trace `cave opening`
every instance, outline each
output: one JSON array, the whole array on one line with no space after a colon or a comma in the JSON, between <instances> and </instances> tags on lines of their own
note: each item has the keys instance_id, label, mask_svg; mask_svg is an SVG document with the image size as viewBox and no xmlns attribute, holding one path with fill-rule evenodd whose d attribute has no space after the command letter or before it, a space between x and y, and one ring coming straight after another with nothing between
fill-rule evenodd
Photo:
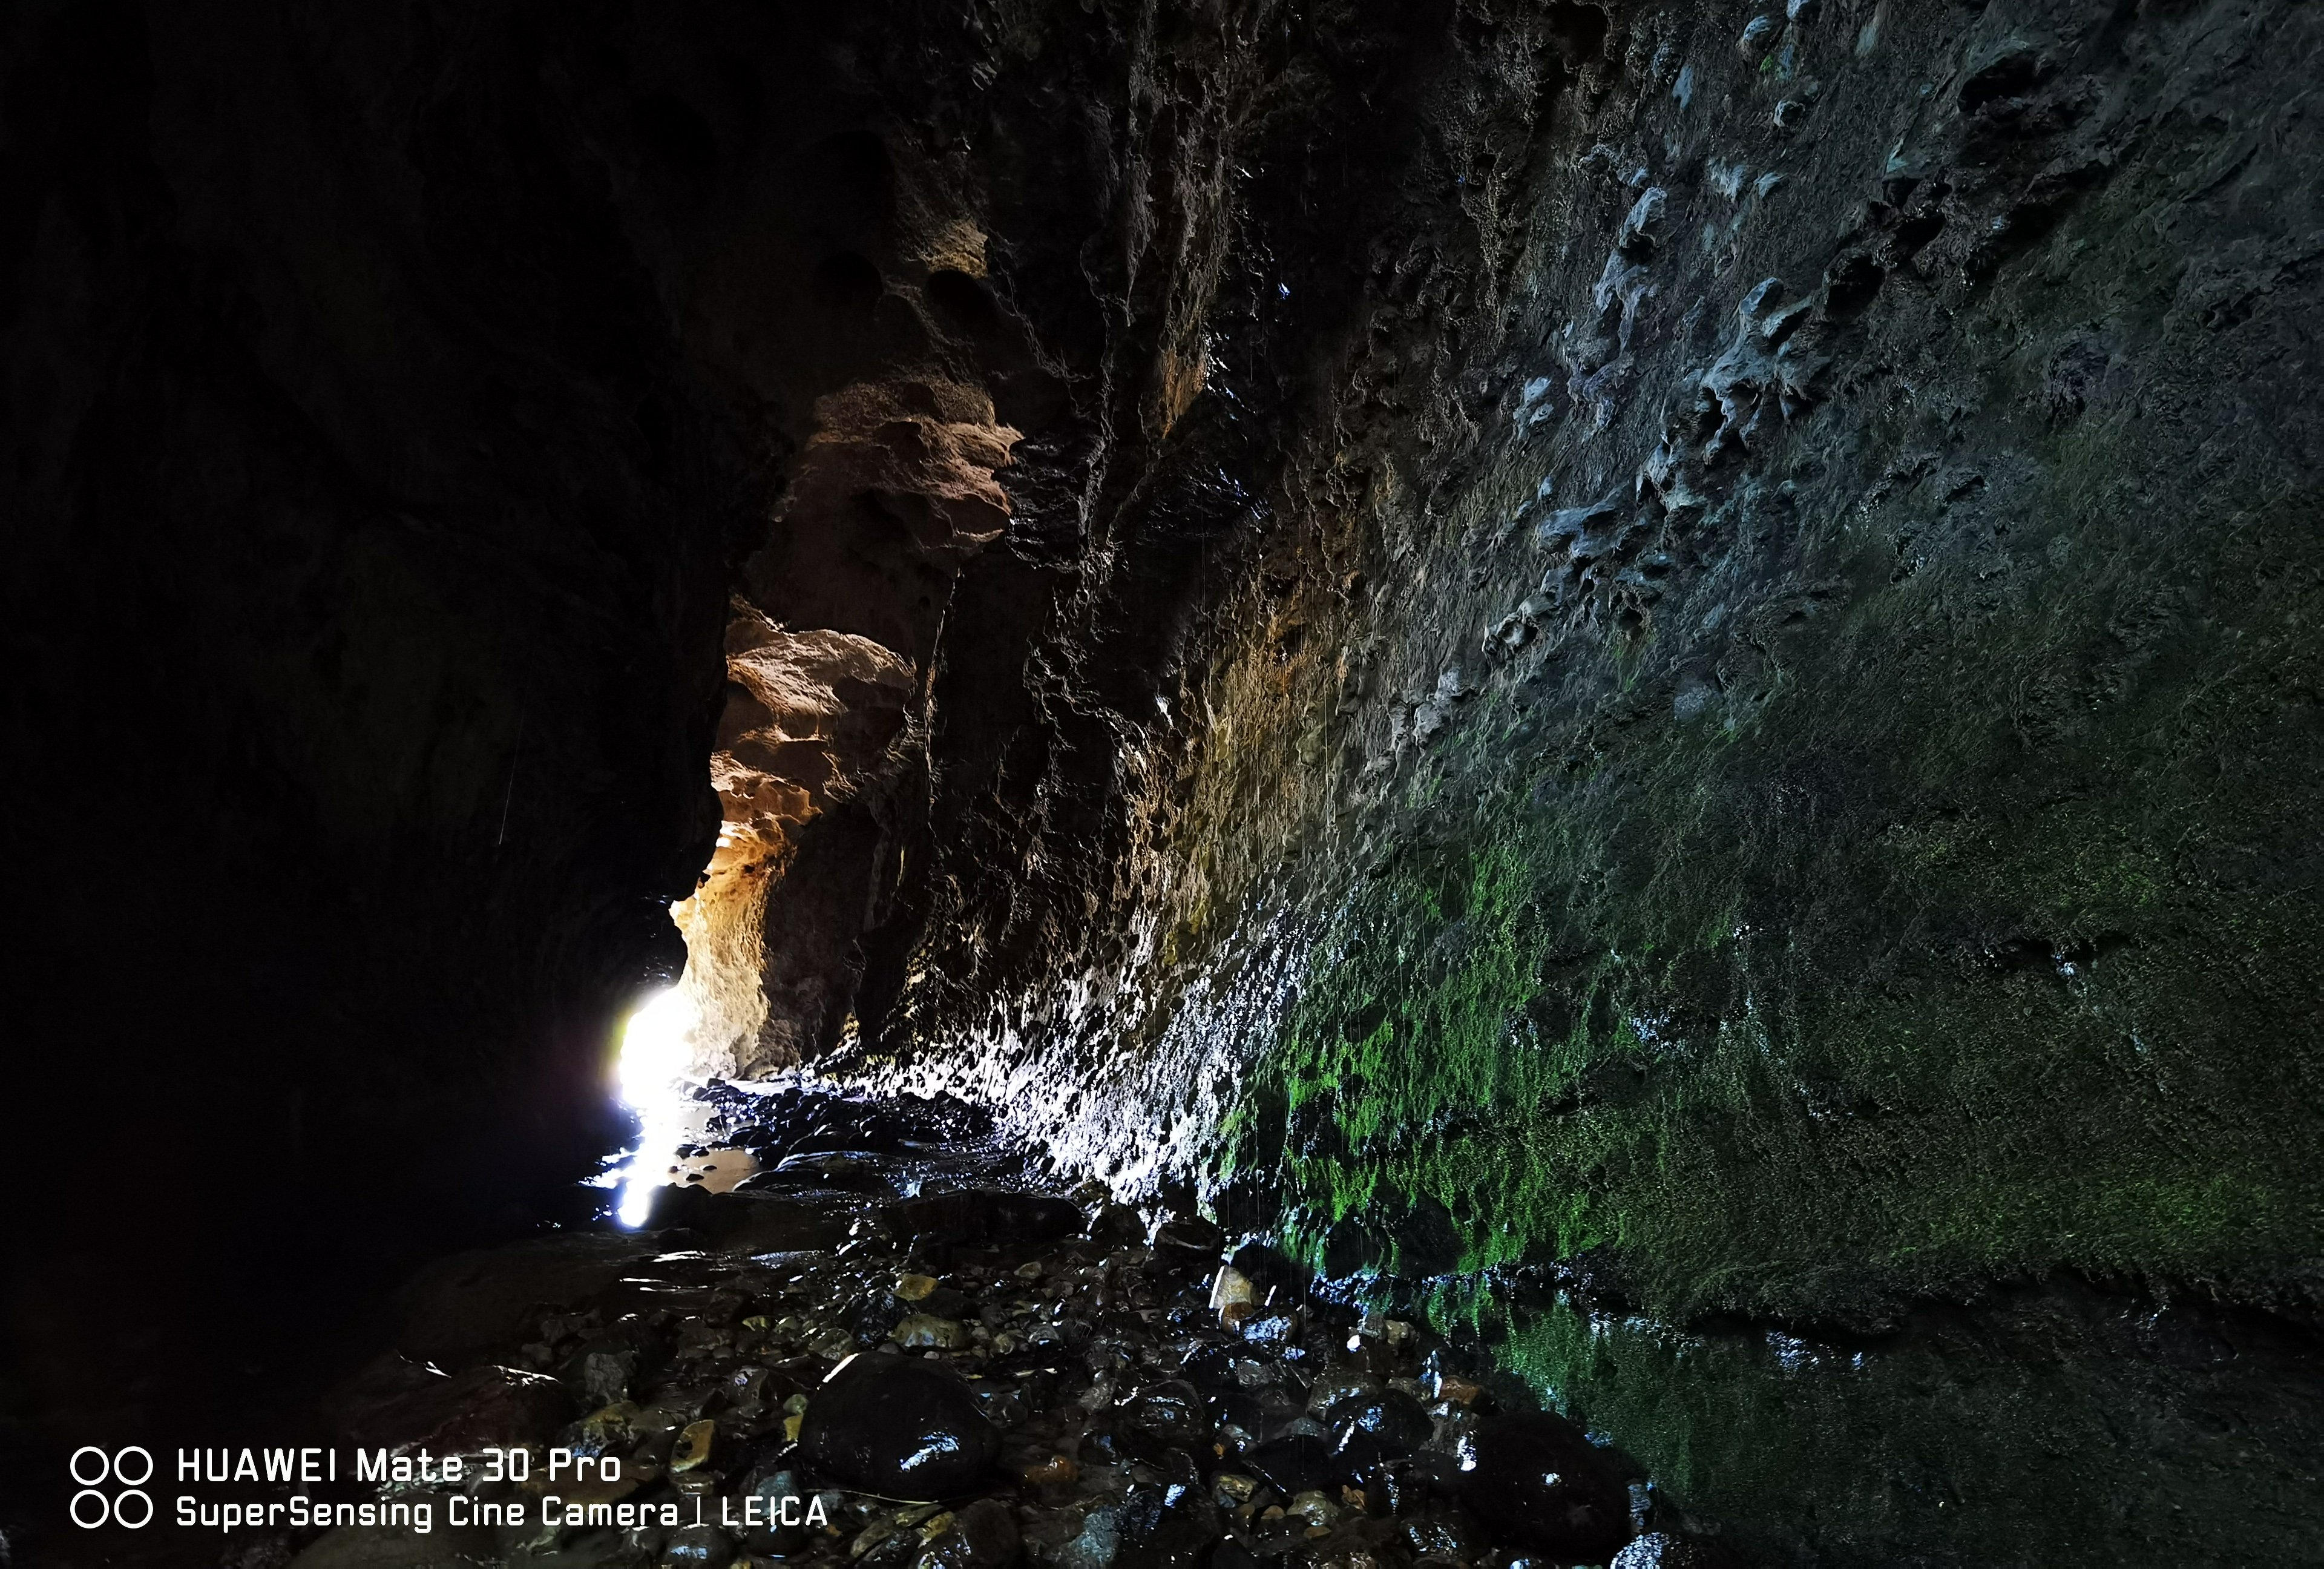
<instances>
[{"instance_id":1,"label":"cave opening","mask_svg":"<svg viewBox=\"0 0 2324 1569\"><path fill-rule=\"evenodd\" d=\"M674 1162L699 1129L693 1124L686 1090L690 1070L695 1067L691 1038L697 1019L682 987L671 987L652 995L632 1011L622 1024L616 1071L620 1099L638 1121L635 1140L622 1155L609 1158L614 1215L625 1226L641 1225L650 1214L655 1187L680 1173Z\"/></svg>"},{"instance_id":2,"label":"cave opening","mask_svg":"<svg viewBox=\"0 0 2324 1569\"><path fill-rule=\"evenodd\" d=\"M280 1569L1479 1569L2316 1563L2324 1509L2324 457L2317 8L2282 0L879 0L847 7L405 0L359 10L34 0L0 16L0 539L14 1021L4 1056L22 1169L0 1289L0 1564Z\"/></svg>"}]
</instances>

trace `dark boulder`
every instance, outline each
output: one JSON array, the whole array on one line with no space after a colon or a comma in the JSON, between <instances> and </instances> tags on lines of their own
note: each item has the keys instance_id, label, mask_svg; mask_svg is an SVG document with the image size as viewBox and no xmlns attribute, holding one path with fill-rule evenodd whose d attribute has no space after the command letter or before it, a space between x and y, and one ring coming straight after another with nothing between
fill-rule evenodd
<instances>
[{"instance_id":1,"label":"dark boulder","mask_svg":"<svg viewBox=\"0 0 2324 1569\"><path fill-rule=\"evenodd\" d=\"M1335 1457L1344 1469L1351 1472L1410 1455L1432 1436L1435 1425L1421 1403L1411 1395L1397 1389L1378 1389L1350 1396L1333 1404L1324 1419L1335 1436Z\"/></svg>"},{"instance_id":2,"label":"dark boulder","mask_svg":"<svg viewBox=\"0 0 2324 1569\"><path fill-rule=\"evenodd\" d=\"M983 1414L965 1381L949 1369L924 1359L888 1354L861 1354L845 1362L810 1398L800 1435L801 1449L812 1464L834 1478L884 1497L939 1500L970 1491L986 1477L999 1454L1001 1435Z\"/></svg>"},{"instance_id":3,"label":"dark boulder","mask_svg":"<svg viewBox=\"0 0 2324 1569\"><path fill-rule=\"evenodd\" d=\"M754 1175L749 1184L755 1191L761 1175L769 1179L769 1186L810 1186L875 1195L895 1193L895 1186L879 1153L861 1150L798 1153L782 1159L770 1173Z\"/></svg>"},{"instance_id":4,"label":"dark boulder","mask_svg":"<svg viewBox=\"0 0 2324 1569\"><path fill-rule=\"evenodd\" d=\"M1122 1502L1118 1518L1119 1546L1115 1569L1197 1569L1223 1530L1223 1514L1202 1482L1192 1458L1183 1453L1173 1456L1161 1475L1139 1475Z\"/></svg>"},{"instance_id":5,"label":"dark boulder","mask_svg":"<svg viewBox=\"0 0 2324 1569\"><path fill-rule=\"evenodd\" d=\"M1602 1562L1630 1537L1628 1498L1626 1485L1579 1426L1554 1414L1536 1411L1489 1417L1459 1441L1462 1500L1499 1543L1571 1561Z\"/></svg>"},{"instance_id":6,"label":"dark boulder","mask_svg":"<svg viewBox=\"0 0 2324 1569\"><path fill-rule=\"evenodd\" d=\"M1211 1422L1201 1396L1192 1384L1183 1380L1169 1380L1148 1386L1117 1401L1115 1418L1121 1443L1130 1453L1157 1461L1173 1450L1196 1454L1205 1451L1211 1437Z\"/></svg>"},{"instance_id":7,"label":"dark boulder","mask_svg":"<svg viewBox=\"0 0 2324 1569\"><path fill-rule=\"evenodd\" d=\"M1196 1216L1179 1216L1167 1221L1156 1231L1153 1243L1158 1261L1217 1263L1225 1245L1224 1232L1214 1223Z\"/></svg>"},{"instance_id":8,"label":"dark boulder","mask_svg":"<svg viewBox=\"0 0 2324 1569\"><path fill-rule=\"evenodd\" d=\"M1312 1434L1293 1434L1254 1445L1240 1456L1243 1468L1287 1497L1302 1492L1323 1489L1340 1481L1342 1469L1328 1441Z\"/></svg>"},{"instance_id":9,"label":"dark boulder","mask_svg":"<svg viewBox=\"0 0 2324 1569\"><path fill-rule=\"evenodd\" d=\"M1233 1268L1252 1283L1263 1300L1271 1293L1281 1293L1286 1301L1304 1293L1309 1278L1305 1269L1277 1247L1263 1243L1248 1243L1235 1251L1231 1261Z\"/></svg>"},{"instance_id":10,"label":"dark boulder","mask_svg":"<svg viewBox=\"0 0 2324 1569\"><path fill-rule=\"evenodd\" d=\"M1111 1246L1136 1246L1143 1244L1148 1236L1148 1226L1144 1216L1136 1208L1119 1203L1110 1203L1102 1207L1089 1224L1089 1232L1094 1240Z\"/></svg>"}]
</instances>

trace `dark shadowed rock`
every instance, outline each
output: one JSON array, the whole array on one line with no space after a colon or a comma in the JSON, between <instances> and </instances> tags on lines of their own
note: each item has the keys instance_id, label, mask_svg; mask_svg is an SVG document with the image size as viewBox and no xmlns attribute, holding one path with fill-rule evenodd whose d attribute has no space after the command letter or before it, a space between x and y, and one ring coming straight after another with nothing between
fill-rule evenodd
<instances>
[{"instance_id":1,"label":"dark shadowed rock","mask_svg":"<svg viewBox=\"0 0 2324 1569\"><path fill-rule=\"evenodd\" d=\"M1170 1380L1146 1387L1116 1403L1116 1425L1125 1446L1132 1453L1155 1460L1173 1450L1201 1454L1209 1443L1211 1425L1202 1397L1190 1382Z\"/></svg>"},{"instance_id":2,"label":"dark shadowed rock","mask_svg":"<svg viewBox=\"0 0 2324 1569\"><path fill-rule=\"evenodd\" d=\"M827 1206L764 1193L752 1186L723 1194L697 1188L667 1186L656 1190L644 1229L651 1232L674 1228L694 1232L706 1247L745 1252L764 1252L833 1247L845 1238L845 1224ZM796 1181L777 1172L761 1172L746 1180L748 1184L797 1187Z\"/></svg>"},{"instance_id":3,"label":"dark shadowed rock","mask_svg":"<svg viewBox=\"0 0 2324 1569\"><path fill-rule=\"evenodd\" d=\"M1081 1233L1088 1219L1080 1206L1059 1195L993 1189L971 1189L912 1198L889 1207L889 1221L900 1236L914 1238L927 1236L954 1246L1051 1241Z\"/></svg>"},{"instance_id":4,"label":"dark shadowed rock","mask_svg":"<svg viewBox=\"0 0 2324 1569\"><path fill-rule=\"evenodd\" d=\"M946 1368L919 1358L866 1353L852 1359L810 1396L799 1441L809 1462L835 1479L888 1497L937 1500L967 1491L983 1479L1000 1452L1000 1434L983 1415L964 1380Z\"/></svg>"},{"instance_id":5,"label":"dark shadowed rock","mask_svg":"<svg viewBox=\"0 0 2324 1569\"><path fill-rule=\"evenodd\" d=\"M1134 1207L1117 1203L1104 1204L1089 1224L1089 1232L1094 1240L1113 1246L1131 1246L1142 1244L1147 1239L1147 1225L1144 1216Z\"/></svg>"},{"instance_id":6,"label":"dark shadowed rock","mask_svg":"<svg viewBox=\"0 0 2324 1569\"><path fill-rule=\"evenodd\" d=\"M535 1373L493 1365L475 1366L449 1378L396 1356L383 1359L337 1391L332 1402L340 1431L359 1447L426 1445L438 1452L471 1453L482 1447L520 1445L547 1438L570 1416L573 1401L563 1383Z\"/></svg>"},{"instance_id":7,"label":"dark shadowed rock","mask_svg":"<svg viewBox=\"0 0 2324 1569\"><path fill-rule=\"evenodd\" d=\"M1241 1466L1287 1497L1302 1492L1321 1489L1338 1481L1341 1469L1328 1440L1312 1434L1295 1434L1251 1446L1241 1457Z\"/></svg>"},{"instance_id":8,"label":"dark shadowed rock","mask_svg":"<svg viewBox=\"0 0 2324 1569\"><path fill-rule=\"evenodd\" d=\"M1158 1260L1168 1261L1187 1261L1215 1262L1226 1241L1223 1232L1214 1223L1196 1216L1179 1216L1166 1222L1155 1233L1153 1243Z\"/></svg>"},{"instance_id":9,"label":"dark shadowed rock","mask_svg":"<svg viewBox=\"0 0 2324 1569\"><path fill-rule=\"evenodd\" d=\"M1416 1398L1397 1389L1379 1389L1344 1398L1330 1406L1325 1420L1335 1435L1335 1460L1350 1472L1410 1455L1432 1436L1435 1424Z\"/></svg>"},{"instance_id":10,"label":"dark shadowed rock","mask_svg":"<svg viewBox=\"0 0 2324 1569\"><path fill-rule=\"evenodd\" d=\"M953 1517L948 1527L929 1544L919 1561L924 1569L997 1569L1016 1558L1020 1549L1019 1533L1010 1508L993 1499L981 1499L962 1508Z\"/></svg>"},{"instance_id":11,"label":"dark shadowed rock","mask_svg":"<svg viewBox=\"0 0 2324 1569\"><path fill-rule=\"evenodd\" d=\"M874 1291L858 1298L849 1310L845 1321L846 1331L861 1344L870 1346L883 1342L911 1310L890 1292Z\"/></svg>"},{"instance_id":12,"label":"dark shadowed rock","mask_svg":"<svg viewBox=\"0 0 2324 1569\"><path fill-rule=\"evenodd\" d=\"M1118 1518L1120 1544L1116 1563L1125 1569L1195 1569L1224 1529L1222 1510L1202 1484L1191 1457L1179 1453L1158 1476L1143 1476L1134 1483L1123 1501Z\"/></svg>"},{"instance_id":13,"label":"dark shadowed rock","mask_svg":"<svg viewBox=\"0 0 2324 1569\"><path fill-rule=\"evenodd\" d=\"M1296 1296L1307 1282L1307 1270L1278 1248L1262 1243L1249 1243L1236 1250L1231 1260L1233 1268L1251 1282L1263 1301L1270 1293L1280 1293L1286 1299Z\"/></svg>"},{"instance_id":14,"label":"dark shadowed rock","mask_svg":"<svg viewBox=\"0 0 2324 1569\"><path fill-rule=\"evenodd\" d=\"M770 1185L810 1186L840 1191L874 1195L893 1194L896 1183L889 1174L882 1157L874 1152L851 1150L791 1155L781 1161L767 1176Z\"/></svg>"},{"instance_id":15,"label":"dark shadowed rock","mask_svg":"<svg viewBox=\"0 0 2324 1569\"><path fill-rule=\"evenodd\" d=\"M1462 1474L1462 1500L1499 1543L1576 1561L1600 1560L1616 1552L1629 1537L1628 1491L1623 1482L1579 1426L1549 1412L1511 1414L1487 1418L1460 1440L1457 1460Z\"/></svg>"}]
</instances>

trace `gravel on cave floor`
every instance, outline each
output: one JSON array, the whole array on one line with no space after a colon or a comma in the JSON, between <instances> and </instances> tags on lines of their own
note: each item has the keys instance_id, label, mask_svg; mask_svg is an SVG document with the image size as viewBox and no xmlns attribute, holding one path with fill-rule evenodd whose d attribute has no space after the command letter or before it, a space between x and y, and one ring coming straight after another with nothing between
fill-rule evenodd
<instances>
[{"instance_id":1,"label":"gravel on cave floor","mask_svg":"<svg viewBox=\"0 0 2324 1569\"><path fill-rule=\"evenodd\" d=\"M715 1124L724 1146L751 1149L762 1168L733 1194L667 1187L639 1232L576 1232L447 1262L408 1290L403 1341L333 1397L339 1432L366 1450L434 1457L435 1473L383 1491L436 1506L434 1539L345 1527L302 1546L300 1569L426 1562L546 1565L862 1565L864 1569L999 1569L1012 1562L1071 1569L1389 1569L1531 1564L1712 1564L1736 1562L1712 1539L1674 1533L1639 1469L1554 1414L1501 1408L1458 1354L1413 1324L1361 1309L1261 1244L1239 1247L1198 1214L1112 1204L1101 1190L1042 1191L1027 1156L958 1105L866 1101L803 1090L781 1097L728 1096ZM486 1480L513 1446L526 1449L524 1481ZM459 1483L443 1481L443 1458L466 1455Z\"/></svg>"}]
</instances>

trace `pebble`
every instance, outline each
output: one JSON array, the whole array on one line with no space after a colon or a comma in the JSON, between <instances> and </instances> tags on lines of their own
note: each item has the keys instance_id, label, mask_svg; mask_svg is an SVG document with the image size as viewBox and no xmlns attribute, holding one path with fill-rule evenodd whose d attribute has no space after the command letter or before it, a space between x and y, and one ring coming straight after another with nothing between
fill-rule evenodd
<instances>
[{"instance_id":1,"label":"pebble","mask_svg":"<svg viewBox=\"0 0 2324 1569\"><path fill-rule=\"evenodd\" d=\"M1010 1508L995 1500L982 1499L967 1505L950 1518L945 1530L925 1539L928 1547L919 1562L920 1569L997 1569L1018 1556L1021 1538Z\"/></svg>"},{"instance_id":2,"label":"pebble","mask_svg":"<svg viewBox=\"0 0 2324 1569\"><path fill-rule=\"evenodd\" d=\"M705 1523L681 1527L672 1534L663 1549L659 1562L664 1569L724 1569L733 1561L733 1545L726 1532L718 1526Z\"/></svg>"},{"instance_id":3,"label":"pebble","mask_svg":"<svg viewBox=\"0 0 2324 1569\"><path fill-rule=\"evenodd\" d=\"M908 1349L956 1350L970 1343L970 1333L964 1325L955 1321L922 1313L914 1313L907 1315L896 1324L889 1334L897 1343Z\"/></svg>"},{"instance_id":4,"label":"pebble","mask_svg":"<svg viewBox=\"0 0 2324 1569\"><path fill-rule=\"evenodd\" d=\"M1341 1512L1339 1507L1321 1491L1305 1491L1293 1497L1286 1508L1286 1515L1305 1520L1309 1526L1328 1527L1337 1523Z\"/></svg>"},{"instance_id":5,"label":"pebble","mask_svg":"<svg viewBox=\"0 0 2324 1569\"><path fill-rule=\"evenodd\" d=\"M707 1463L711 1455L715 1435L715 1423L706 1418L689 1424L681 1430L667 1468L674 1474L691 1471Z\"/></svg>"},{"instance_id":6,"label":"pebble","mask_svg":"<svg viewBox=\"0 0 2324 1569\"><path fill-rule=\"evenodd\" d=\"M1136 1569L1195 1569L1223 1530L1222 1512L1203 1488L1192 1457L1180 1453L1157 1477L1139 1480L1127 1495L1117 1520L1121 1547L1119 1561Z\"/></svg>"},{"instance_id":7,"label":"pebble","mask_svg":"<svg viewBox=\"0 0 2324 1569\"><path fill-rule=\"evenodd\" d=\"M1092 1510L1084 1518L1081 1533L1053 1552L1050 1560L1061 1569L1110 1569L1119 1551L1120 1541L1117 1510L1103 1508Z\"/></svg>"},{"instance_id":8,"label":"pebble","mask_svg":"<svg viewBox=\"0 0 2324 1569\"><path fill-rule=\"evenodd\" d=\"M1656 1531L1634 1539L1614 1556L1609 1569L1741 1569L1742 1560L1722 1544L1700 1537L1684 1537Z\"/></svg>"}]
</instances>

